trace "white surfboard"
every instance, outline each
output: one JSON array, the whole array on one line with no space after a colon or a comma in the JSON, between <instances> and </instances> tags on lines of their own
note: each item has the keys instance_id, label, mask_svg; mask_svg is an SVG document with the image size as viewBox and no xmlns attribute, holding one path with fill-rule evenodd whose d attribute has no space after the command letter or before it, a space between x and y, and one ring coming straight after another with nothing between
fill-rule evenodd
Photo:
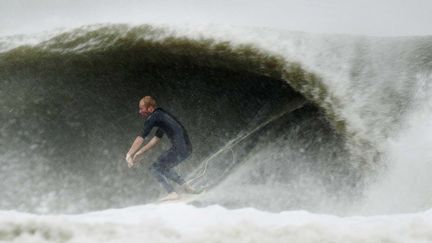
<instances>
[{"instance_id":1,"label":"white surfboard","mask_svg":"<svg viewBox=\"0 0 432 243\"><path fill-rule=\"evenodd\" d=\"M202 194L181 194L178 199L172 200L160 200L155 203L160 204L178 203L182 203L187 204L192 202L196 200Z\"/></svg>"}]
</instances>

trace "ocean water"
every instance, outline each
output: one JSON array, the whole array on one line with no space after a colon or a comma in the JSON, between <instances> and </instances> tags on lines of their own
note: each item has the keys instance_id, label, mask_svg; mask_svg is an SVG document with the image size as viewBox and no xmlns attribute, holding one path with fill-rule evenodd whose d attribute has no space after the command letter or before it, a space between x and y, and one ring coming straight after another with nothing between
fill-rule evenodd
<instances>
[{"instance_id":1,"label":"ocean water","mask_svg":"<svg viewBox=\"0 0 432 243\"><path fill-rule=\"evenodd\" d=\"M295 32L265 28L234 27L210 25L146 25L102 24L30 35L0 37L0 172L2 180L0 187L0 241L9 242L245 242L431 242L431 197L429 169L431 165L431 119L432 37L375 37ZM175 114L188 130L194 149L193 155L176 169L197 187L205 187L209 190L190 204L154 204L164 192L146 169L170 143L162 139L162 145L145 157L140 167L128 170L123 156L144 123L137 115L137 102L143 95L153 95L162 107Z\"/></svg>"}]
</instances>

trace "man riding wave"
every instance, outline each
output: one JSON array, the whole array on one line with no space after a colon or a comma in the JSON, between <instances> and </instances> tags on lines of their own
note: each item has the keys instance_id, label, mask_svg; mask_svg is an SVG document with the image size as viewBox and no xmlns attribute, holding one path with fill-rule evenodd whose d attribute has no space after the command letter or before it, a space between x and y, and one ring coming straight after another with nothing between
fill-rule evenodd
<instances>
[{"instance_id":1,"label":"man riding wave","mask_svg":"<svg viewBox=\"0 0 432 243\"><path fill-rule=\"evenodd\" d=\"M172 147L166 151L164 151L150 167L150 171L169 194L160 200L175 200L179 198L178 194L170 184L167 179L169 179L182 186L186 192L193 193L199 193L192 186L185 182L185 180L172 169L191 155L192 151L192 147L186 130L182 124L172 115L163 109L157 106L155 99L150 96L144 96L139 103L139 113L145 120L143 129L141 133L135 140L127 153L126 158L129 168L138 163L142 155L158 143L165 133L170 140ZM158 128L153 138L148 143L141 147L145 139L154 127Z\"/></svg>"}]
</instances>

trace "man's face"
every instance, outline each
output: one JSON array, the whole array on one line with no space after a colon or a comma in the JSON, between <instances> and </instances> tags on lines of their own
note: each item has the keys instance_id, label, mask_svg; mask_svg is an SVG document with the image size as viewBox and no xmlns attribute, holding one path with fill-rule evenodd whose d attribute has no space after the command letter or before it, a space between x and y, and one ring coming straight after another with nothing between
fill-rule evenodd
<instances>
[{"instance_id":1,"label":"man's face","mask_svg":"<svg viewBox=\"0 0 432 243\"><path fill-rule=\"evenodd\" d=\"M141 116L141 117L145 119L152 113L153 109L150 108L152 107L147 107L143 104L139 104L139 113Z\"/></svg>"}]
</instances>

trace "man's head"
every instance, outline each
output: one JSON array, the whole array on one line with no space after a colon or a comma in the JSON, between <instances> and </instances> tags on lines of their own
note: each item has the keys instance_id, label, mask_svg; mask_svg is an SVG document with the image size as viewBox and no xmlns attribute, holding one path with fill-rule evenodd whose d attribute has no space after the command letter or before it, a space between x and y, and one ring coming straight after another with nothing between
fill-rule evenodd
<instances>
[{"instance_id":1,"label":"man's head","mask_svg":"<svg viewBox=\"0 0 432 243\"><path fill-rule=\"evenodd\" d=\"M156 108L157 105L155 99L152 99L154 98L150 96L146 96L142 98L139 103L139 113L143 118L147 118Z\"/></svg>"}]
</instances>

